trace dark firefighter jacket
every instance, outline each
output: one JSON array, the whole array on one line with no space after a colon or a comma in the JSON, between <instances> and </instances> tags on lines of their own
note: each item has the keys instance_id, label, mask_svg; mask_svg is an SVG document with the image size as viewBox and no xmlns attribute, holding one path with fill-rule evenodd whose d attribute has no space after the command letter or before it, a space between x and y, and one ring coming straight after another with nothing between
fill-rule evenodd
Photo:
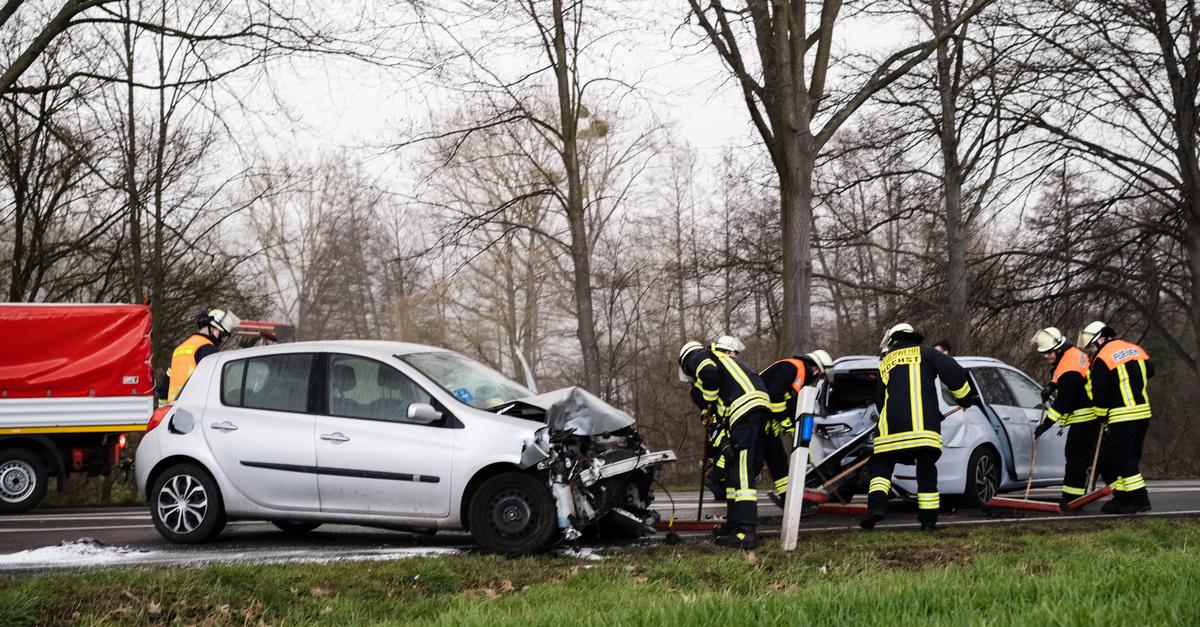
<instances>
[{"instance_id":1,"label":"dark firefighter jacket","mask_svg":"<svg viewBox=\"0 0 1200 627\"><path fill-rule=\"evenodd\" d=\"M728 427L732 426L738 419L755 409L769 409L769 399L762 380L758 374L738 359L712 346L707 350L694 351L684 360L685 371L695 379L691 395L695 404L702 409L710 409Z\"/></svg>"},{"instance_id":2,"label":"dark firefighter jacket","mask_svg":"<svg viewBox=\"0 0 1200 627\"><path fill-rule=\"evenodd\" d=\"M966 399L972 393L965 370L952 358L924 345L901 342L882 357L879 366L881 392L877 398L877 406L880 410L879 433L874 442L874 453L880 453L928 446L940 449L942 444L940 430L942 415L939 408L937 388L934 380L938 377L956 399Z\"/></svg>"},{"instance_id":3,"label":"dark firefighter jacket","mask_svg":"<svg viewBox=\"0 0 1200 627\"><path fill-rule=\"evenodd\" d=\"M1054 400L1047 409L1046 417L1064 426L1091 421L1096 418L1094 410L1088 376L1090 364L1087 355L1075 346L1068 344L1063 351L1054 371L1051 382L1055 389Z\"/></svg>"},{"instance_id":4,"label":"dark firefighter jacket","mask_svg":"<svg viewBox=\"0 0 1200 627\"><path fill-rule=\"evenodd\" d=\"M808 367L806 362L799 358L788 358L777 361L760 373L769 397L773 426L777 436L779 429L792 431L796 408L796 404L800 391L807 382Z\"/></svg>"},{"instance_id":5,"label":"dark firefighter jacket","mask_svg":"<svg viewBox=\"0 0 1200 627\"><path fill-rule=\"evenodd\" d=\"M1139 346L1122 340L1109 340L1102 346L1091 366L1091 385L1096 417L1111 423L1149 419L1151 414L1148 392L1148 379L1155 374L1147 352Z\"/></svg>"}]
</instances>

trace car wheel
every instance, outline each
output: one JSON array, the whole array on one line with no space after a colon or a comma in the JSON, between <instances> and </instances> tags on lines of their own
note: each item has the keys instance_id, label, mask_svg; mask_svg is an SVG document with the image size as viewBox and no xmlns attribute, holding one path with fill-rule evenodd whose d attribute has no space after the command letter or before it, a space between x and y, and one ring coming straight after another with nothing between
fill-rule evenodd
<instances>
[{"instance_id":1,"label":"car wheel","mask_svg":"<svg viewBox=\"0 0 1200 627\"><path fill-rule=\"evenodd\" d=\"M470 532L478 544L485 550L509 556L518 556L536 552L546 547L556 531L554 502L547 487L530 475L510 471L488 479L478 488L472 499L468 515Z\"/></svg>"},{"instance_id":2,"label":"car wheel","mask_svg":"<svg viewBox=\"0 0 1200 627\"><path fill-rule=\"evenodd\" d=\"M966 487L962 501L963 507L986 507L987 503L997 494L1000 481L1000 467L998 457L990 448L980 447L975 450L970 457L967 466L967 478Z\"/></svg>"},{"instance_id":3,"label":"car wheel","mask_svg":"<svg viewBox=\"0 0 1200 627\"><path fill-rule=\"evenodd\" d=\"M286 534L291 535L300 535L314 530L321 526L322 522L294 520L273 520L271 523Z\"/></svg>"},{"instance_id":4,"label":"car wheel","mask_svg":"<svg viewBox=\"0 0 1200 627\"><path fill-rule=\"evenodd\" d=\"M169 541L177 543L201 543L216 537L224 527L226 519L222 499L216 483L205 470L194 464L185 463L176 465L163 472L155 482L150 494L152 519L160 534Z\"/></svg>"},{"instance_id":5,"label":"car wheel","mask_svg":"<svg viewBox=\"0 0 1200 627\"><path fill-rule=\"evenodd\" d=\"M30 510L42 500L46 492L48 479L44 462L36 453L22 448L11 448L0 451L0 513L20 513Z\"/></svg>"}]
</instances>

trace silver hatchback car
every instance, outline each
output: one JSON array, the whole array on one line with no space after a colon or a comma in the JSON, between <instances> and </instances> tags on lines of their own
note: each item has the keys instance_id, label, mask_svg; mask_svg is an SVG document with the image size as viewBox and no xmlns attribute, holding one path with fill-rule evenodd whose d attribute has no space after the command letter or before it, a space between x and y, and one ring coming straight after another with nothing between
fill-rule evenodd
<instances>
[{"instance_id":1,"label":"silver hatchback car","mask_svg":"<svg viewBox=\"0 0 1200 627\"><path fill-rule=\"evenodd\" d=\"M159 533L172 542L197 543L216 537L229 519L267 519L286 532L307 532L327 521L414 530L467 529L485 549L510 555L539 551L558 538L576 538L586 526L601 526L616 534L637 536L655 527L652 482L663 464L676 460L673 451L648 451L632 418L577 387L536 395L488 367L455 352L419 345L366 340L285 344L219 353L202 361L175 404L156 412L136 453L136 477Z\"/></svg>"}]
</instances>

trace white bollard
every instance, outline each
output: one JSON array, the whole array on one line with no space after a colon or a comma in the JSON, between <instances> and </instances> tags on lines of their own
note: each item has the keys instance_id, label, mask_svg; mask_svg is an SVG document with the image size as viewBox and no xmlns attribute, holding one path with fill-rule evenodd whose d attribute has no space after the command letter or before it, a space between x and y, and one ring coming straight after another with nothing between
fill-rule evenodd
<instances>
[{"instance_id":1,"label":"white bollard","mask_svg":"<svg viewBox=\"0 0 1200 627\"><path fill-rule=\"evenodd\" d=\"M781 547L786 551L794 551L797 545L798 532L803 506L809 452L808 448L812 437L817 392L813 387L803 387L797 399L794 445L789 461L788 490L785 498L781 534Z\"/></svg>"}]
</instances>

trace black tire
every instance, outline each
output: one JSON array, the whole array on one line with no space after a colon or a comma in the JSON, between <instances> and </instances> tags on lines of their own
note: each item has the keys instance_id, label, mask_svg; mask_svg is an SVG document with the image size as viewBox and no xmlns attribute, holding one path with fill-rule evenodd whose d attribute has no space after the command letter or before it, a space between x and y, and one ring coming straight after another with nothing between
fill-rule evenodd
<instances>
[{"instance_id":1,"label":"black tire","mask_svg":"<svg viewBox=\"0 0 1200 627\"><path fill-rule=\"evenodd\" d=\"M209 473L200 466L190 463L182 463L169 468L156 479L150 492L150 503L153 522L161 535L171 542L188 544L203 543L216 537L225 526L226 517L219 489Z\"/></svg>"},{"instance_id":2,"label":"black tire","mask_svg":"<svg viewBox=\"0 0 1200 627\"><path fill-rule=\"evenodd\" d=\"M960 502L962 507L971 508L986 508L988 502L997 494L1000 483L1000 470L999 459L995 452L989 447L979 447L972 452L967 465L967 475L965 491Z\"/></svg>"},{"instance_id":3,"label":"black tire","mask_svg":"<svg viewBox=\"0 0 1200 627\"><path fill-rule=\"evenodd\" d=\"M270 522L284 533L290 535L301 535L313 531L322 525L322 522L297 520L274 520Z\"/></svg>"},{"instance_id":4,"label":"black tire","mask_svg":"<svg viewBox=\"0 0 1200 627\"><path fill-rule=\"evenodd\" d=\"M47 492L48 476L44 462L40 456L29 450L22 448L9 448L0 450L0 513L20 513L28 511L41 502Z\"/></svg>"},{"instance_id":5,"label":"black tire","mask_svg":"<svg viewBox=\"0 0 1200 627\"><path fill-rule=\"evenodd\" d=\"M468 515L469 528L473 538L484 550L512 557L535 553L545 548L557 532L555 506L548 488L532 476L516 472L507 472L488 479L476 490L470 504Z\"/></svg>"}]
</instances>

